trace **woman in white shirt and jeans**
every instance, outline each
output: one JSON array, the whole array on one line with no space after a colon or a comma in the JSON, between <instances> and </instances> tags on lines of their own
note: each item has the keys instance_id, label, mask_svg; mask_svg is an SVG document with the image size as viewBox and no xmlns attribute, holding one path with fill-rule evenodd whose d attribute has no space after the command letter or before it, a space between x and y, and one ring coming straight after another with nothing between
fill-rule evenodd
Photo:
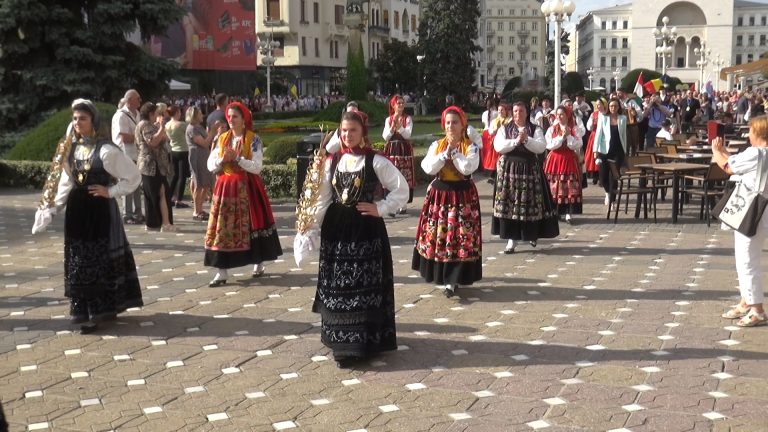
<instances>
[{"instance_id":1,"label":"woman in white shirt and jeans","mask_svg":"<svg viewBox=\"0 0 768 432\"><path fill-rule=\"evenodd\" d=\"M734 229L734 238L735 260L741 296L740 303L722 315L723 318L738 319L736 325L743 327L749 327L765 325L767 320L763 304L764 300L763 273L760 265L762 246L768 234L768 213L764 213L756 234L749 238ZM759 116L749 121L749 140L751 147L741 153L730 156L724 146L723 138L719 137L712 141L713 158L717 164L730 174L754 188L757 184L759 176L757 171L759 154L764 153L763 157L767 156L768 138L768 116ZM764 196L768 196L765 191L761 191Z\"/></svg>"}]
</instances>

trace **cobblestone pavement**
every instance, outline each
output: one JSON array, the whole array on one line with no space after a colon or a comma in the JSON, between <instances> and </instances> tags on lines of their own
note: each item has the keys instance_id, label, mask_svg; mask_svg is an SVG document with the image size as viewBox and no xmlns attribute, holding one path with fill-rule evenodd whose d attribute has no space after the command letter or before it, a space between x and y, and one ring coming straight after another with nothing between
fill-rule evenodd
<instances>
[{"instance_id":1,"label":"cobblestone pavement","mask_svg":"<svg viewBox=\"0 0 768 432\"><path fill-rule=\"evenodd\" d=\"M698 221L698 205L690 204L678 225L670 224L669 202L661 202L658 225L621 214L618 225L605 221L601 190L589 186L584 213L555 240L542 240L536 249L523 244L515 255L503 255L504 242L489 235L490 185L479 182L484 211L484 279L474 287L460 290L461 297L448 299L409 268L418 205L412 204L409 216L386 220L394 251L399 350L373 359L366 367L339 371L318 338L319 317L310 311L316 283L316 262L299 270L292 261L293 207L290 202L274 206L286 255L268 266L266 277L251 280L249 268L240 269L235 283L215 289L206 285L214 273L201 265L203 224L192 222L190 210L176 211L181 233L146 233L141 226L128 226L128 234L138 263L146 306L123 314L115 326L93 335L78 335L68 321L68 301L63 297L62 222L60 217L46 233L33 237L30 233L38 193L0 189L0 395L13 430L96 431L169 431L182 430L270 431L274 430L335 431L755 431L768 431L768 329L740 329L718 316L737 298L731 234Z\"/></svg>"}]
</instances>

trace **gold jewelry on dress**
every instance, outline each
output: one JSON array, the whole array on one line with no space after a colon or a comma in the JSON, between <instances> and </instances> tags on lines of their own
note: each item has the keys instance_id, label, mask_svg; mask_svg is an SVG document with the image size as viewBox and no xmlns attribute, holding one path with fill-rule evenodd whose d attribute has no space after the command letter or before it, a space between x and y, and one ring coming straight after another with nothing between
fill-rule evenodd
<instances>
[{"instance_id":1,"label":"gold jewelry on dress","mask_svg":"<svg viewBox=\"0 0 768 432\"><path fill-rule=\"evenodd\" d=\"M40 206L41 209L55 207L55 200L62 171L66 163L66 159L69 155L72 144L74 140L74 132L73 132L60 140L57 146L56 152L52 160L51 167L44 186Z\"/></svg>"}]
</instances>

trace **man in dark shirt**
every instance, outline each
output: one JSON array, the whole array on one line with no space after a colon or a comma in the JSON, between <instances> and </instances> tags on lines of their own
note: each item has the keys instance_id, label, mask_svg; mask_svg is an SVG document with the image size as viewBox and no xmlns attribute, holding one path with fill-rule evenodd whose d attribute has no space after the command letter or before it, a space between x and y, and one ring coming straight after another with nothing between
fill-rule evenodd
<instances>
[{"instance_id":1,"label":"man in dark shirt","mask_svg":"<svg viewBox=\"0 0 768 432\"><path fill-rule=\"evenodd\" d=\"M206 120L207 127L209 131L218 127L216 124L218 122L224 126L224 131L229 129L224 110L225 110L229 102L229 99L227 95L223 93L220 93L215 96L215 101L217 109L211 112L208 116Z\"/></svg>"},{"instance_id":2,"label":"man in dark shirt","mask_svg":"<svg viewBox=\"0 0 768 432\"><path fill-rule=\"evenodd\" d=\"M748 112L749 101L744 93L740 93L739 98L737 102L737 114L736 123L741 124L745 123L744 119L744 115Z\"/></svg>"},{"instance_id":3,"label":"man in dark shirt","mask_svg":"<svg viewBox=\"0 0 768 432\"><path fill-rule=\"evenodd\" d=\"M699 101L693 95L693 91L688 90L686 98L682 102L681 110L682 108L682 132L686 133L691 132L692 124L699 115L699 111L701 108Z\"/></svg>"}]
</instances>

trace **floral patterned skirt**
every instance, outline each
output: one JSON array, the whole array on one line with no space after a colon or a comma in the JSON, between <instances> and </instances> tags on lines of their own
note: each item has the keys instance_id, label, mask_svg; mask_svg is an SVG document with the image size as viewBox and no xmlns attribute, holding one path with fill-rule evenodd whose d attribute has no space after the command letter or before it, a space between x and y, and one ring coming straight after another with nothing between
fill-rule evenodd
<instances>
[{"instance_id":1,"label":"floral patterned skirt","mask_svg":"<svg viewBox=\"0 0 768 432\"><path fill-rule=\"evenodd\" d=\"M383 219L379 217L362 216L355 207L332 203L325 216L321 230L320 254L317 290L312 310L321 314L321 342L332 349L335 358L352 357L365 357L378 352L397 349L395 321L393 265L389 240Z\"/></svg>"},{"instance_id":2,"label":"floral patterned skirt","mask_svg":"<svg viewBox=\"0 0 768 432\"><path fill-rule=\"evenodd\" d=\"M491 233L505 239L532 241L542 238L553 238L559 235L558 215L554 205L547 180L539 163L537 155L522 156L504 155L498 161L497 177L494 188L493 213L491 227Z\"/></svg>"},{"instance_id":3,"label":"floral patterned skirt","mask_svg":"<svg viewBox=\"0 0 768 432\"><path fill-rule=\"evenodd\" d=\"M429 186L417 228L416 241L412 261L412 269L420 271L422 277L428 282L439 284L452 284L469 285L482 278L481 258L482 254L482 238L479 196L473 180L465 180L449 182L436 179Z\"/></svg>"},{"instance_id":4,"label":"floral patterned skirt","mask_svg":"<svg viewBox=\"0 0 768 432\"><path fill-rule=\"evenodd\" d=\"M413 146L409 141L393 139L386 143L385 148L383 153L404 176L409 186L409 198L408 203L412 202L413 196L413 191L415 183L415 175L413 161Z\"/></svg>"},{"instance_id":5,"label":"floral patterned skirt","mask_svg":"<svg viewBox=\"0 0 768 432\"><path fill-rule=\"evenodd\" d=\"M120 313L131 307L143 306L143 302L134 258L124 230L117 203L114 198L107 199L91 196L86 187L76 187L69 195L65 216L64 245L64 277L65 295L71 299L71 315L86 318L97 318L101 315Z\"/></svg>"},{"instance_id":6,"label":"floral patterned skirt","mask_svg":"<svg viewBox=\"0 0 768 432\"><path fill-rule=\"evenodd\" d=\"M578 162L578 155L570 149L564 148L560 148L549 153L544 166L544 171L548 180L552 196L560 214L582 214L582 177Z\"/></svg>"},{"instance_id":7,"label":"floral patterned skirt","mask_svg":"<svg viewBox=\"0 0 768 432\"><path fill-rule=\"evenodd\" d=\"M275 260L282 252L269 200L262 181L257 175L240 171L219 176L214 187L212 204L205 239L205 252L204 265L224 269Z\"/></svg>"}]
</instances>

